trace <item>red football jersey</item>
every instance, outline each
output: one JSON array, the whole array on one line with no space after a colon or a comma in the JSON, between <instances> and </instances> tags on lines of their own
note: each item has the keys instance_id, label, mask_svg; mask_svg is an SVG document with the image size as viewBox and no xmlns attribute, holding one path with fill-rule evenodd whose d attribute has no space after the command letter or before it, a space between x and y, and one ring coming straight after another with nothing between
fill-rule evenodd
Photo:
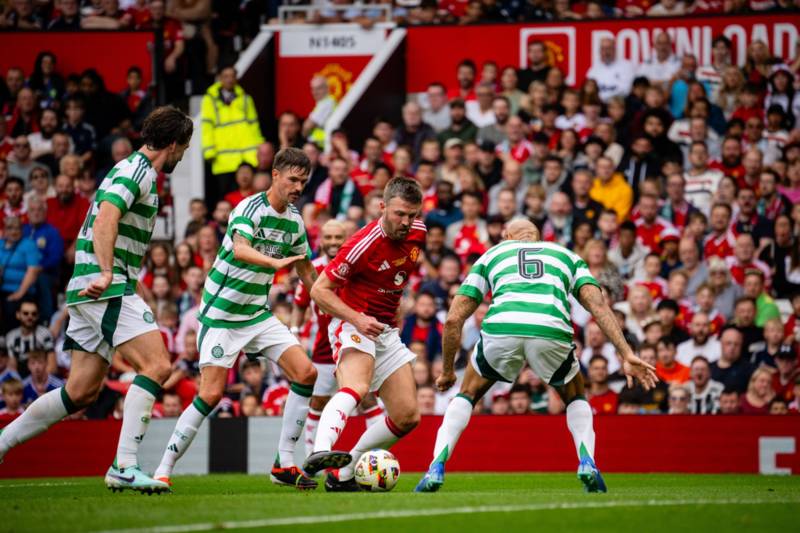
<instances>
[{"instance_id":1,"label":"red football jersey","mask_svg":"<svg viewBox=\"0 0 800 533\"><path fill-rule=\"evenodd\" d=\"M726 262L729 268L733 281L741 286L743 285L745 276L748 270L759 270L764 274L765 286L769 287L771 283L771 270L767 264L757 259L752 260L749 264L741 264L734 256L726 257Z\"/></svg>"},{"instance_id":2,"label":"red football jersey","mask_svg":"<svg viewBox=\"0 0 800 533\"><path fill-rule=\"evenodd\" d=\"M733 255L735 240L734 236L729 230L725 234L718 236L711 234L705 238L703 247L704 257L707 261L711 257L716 256L724 259L725 258Z\"/></svg>"},{"instance_id":3,"label":"red football jersey","mask_svg":"<svg viewBox=\"0 0 800 533\"><path fill-rule=\"evenodd\" d=\"M673 227L668 221L658 216L651 224L647 224L642 217L635 221L636 227L636 234L637 238L641 244L647 247L654 253L661 253L661 235L664 230Z\"/></svg>"},{"instance_id":4,"label":"red football jersey","mask_svg":"<svg viewBox=\"0 0 800 533\"><path fill-rule=\"evenodd\" d=\"M328 326L331 320L331 316L324 313L321 310L310 297L309 291L305 288L304 284L300 281L295 293L295 302L299 307L304 308L311 306L317 325L317 331L312 351L312 362L319 364L335 364L332 355L332 350L329 342L328 331ZM322 272L329 262L328 256L322 255L312 262L318 274Z\"/></svg>"},{"instance_id":5,"label":"red football jersey","mask_svg":"<svg viewBox=\"0 0 800 533\"><path fill-rule=\"evenodd\" d=\"M396 316L401 296L411 276L415 271L420 252L425 246L426 228L423 222L419 220L414 221L407 237L401 241L390 239L383 230L379 218L366 226L352 236L325 269L326 276L341 285L338 295L346 304L355 310L376 318L380 322L396 327Z\"/></svg>"}]
</instances>

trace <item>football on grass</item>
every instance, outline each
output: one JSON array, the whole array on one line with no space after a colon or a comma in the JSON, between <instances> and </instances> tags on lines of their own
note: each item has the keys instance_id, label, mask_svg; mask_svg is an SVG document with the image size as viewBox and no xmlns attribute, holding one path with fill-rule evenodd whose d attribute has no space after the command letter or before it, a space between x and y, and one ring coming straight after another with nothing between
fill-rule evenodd
<instances>
[{"instance_id":1,"label":"football on grass","mask_svg":"<svg viewBox=\"0 0 800 533\"><path fill-rule=\"evenodd\" d=\"M380 449L374 449L363 454L356 465L355 474L355 479L357 483L362 490L373 492L387 492L392 490L397 483L400 473L400 468L399 463L395 456L388 451Z\"/></svg>"}]
</instances>

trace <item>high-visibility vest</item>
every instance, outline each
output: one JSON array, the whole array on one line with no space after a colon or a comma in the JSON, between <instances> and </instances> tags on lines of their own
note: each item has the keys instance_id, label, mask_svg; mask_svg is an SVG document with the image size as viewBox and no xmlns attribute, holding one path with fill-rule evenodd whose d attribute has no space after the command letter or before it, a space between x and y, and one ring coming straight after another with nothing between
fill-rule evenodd
<instances>
[{"instance_id":1,"label":"high-visibility vest","mask_svg":"<svg viewBox=\"0 0 800 533\"><path fill-rule=\"evenodd\" d=\"M221 85L217 82L209 88L203 98L201 108L202 130L202 143L204 159L212 161L212 174L235 172L239 165L244 162L257 166L257 147L264 142L253 100L239 85L234 87L235 99L229 104L225 104L220 95Z\"/></svg>"}]
</instances>

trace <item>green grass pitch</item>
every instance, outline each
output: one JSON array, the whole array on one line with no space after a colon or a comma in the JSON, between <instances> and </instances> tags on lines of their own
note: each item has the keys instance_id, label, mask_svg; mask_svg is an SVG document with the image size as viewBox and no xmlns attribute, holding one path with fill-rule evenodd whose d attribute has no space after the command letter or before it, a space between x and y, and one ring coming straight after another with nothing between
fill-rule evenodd
<instances>
[{"instance_id":1,"label":"green grass pitch","mask_svg":"<svg viewBox=\"0 0 800 533\"><path fill-rule=\"evenodd\" d=\"M273 486L266 476L220 475L175 478L172 495L148 496L131 493L113 494L103 486L102 478L77 478L0 480L0 531L126 531L172 533L218 529L317 532L346 531L413 531L507 533L515 531L665 532L688 531L797 531L800 508L800 480L796 477L773 477L736 475L607 474L608 494L584 494L574 474L450 474L442 491L435 494L415 494L411 492L420 475L405 472L393 493L327 494L322 487L306 494L291 488Z\"/></svg>"}]
</instances>

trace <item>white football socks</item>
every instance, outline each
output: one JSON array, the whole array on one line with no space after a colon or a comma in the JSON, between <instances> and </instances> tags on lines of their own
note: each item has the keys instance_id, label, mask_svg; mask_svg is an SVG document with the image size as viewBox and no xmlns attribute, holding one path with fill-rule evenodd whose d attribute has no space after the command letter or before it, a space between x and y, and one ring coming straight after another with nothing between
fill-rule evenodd
<instances>
[{"instance_id":1,"label":"white football socks","mask_svg":"<svg viewBox=\"0 0 800 533\"><path fill-rule=\"evenodd\" d=\"M195 436L206 417L210 414L213 409L197 395L193 401L183 412L178 420L168 443L161 461L155 472L154 477L170 477L176 463L184 454L191 444Z\"/></svg>"},{"instance_id":2,"label":"white football socks","mask_svg":"<svg viewBox=\"0 0 800 533\"><path fill-rule=\"evenodd\" d=\"M314 447L314 452L325 451L330 451L343 430L350 414L356 406L360 403L361 399L360 395L351 389L345 387L335 394L327 404L322 413L319 422Z\"/></svg>"},{"instance_id":3,"label":"white football socks","mask_svg":"<svg viewBox=\"0 0 800 533\"><path fill-rule=\"evenodd\" d=\"M309 409L305 425L305 445L306 457L312 453L313 453L314 442L318 425L320 420L321 412L310 408Z\"/></svg>"},{"instance_id":4,"label":"white football socks","mask_svg":"<svg viewBox=\"0 0 800 533\"><path fill-rule=\"evenodd\" d=\"M141 374L136 376L128 391L124 401L122 426L119 439L115 464L121 469L138 465L137 452L147 430L151 418L153 405L161 389L160 385L151 379Z\"/></svg>"},{"instance_id":5,"label":"white football socks","mask_svg":"<svg viewBox=\"0 0 800 533\"><path fill-rule=\"evenodd\" d=\"M309 403L314 385L304 385L296 383L291 383L289 394L285 403L278 449L278 458L281 468L295 466L294 453L297 442L302 434L309 409Z\"/></svg>"},{"instance_id":6,"label":"white football socks","mask_svg":"<svg viewBox=\"0 0 800 533\"><path fill-rule=\"evenodd\" d=\"M575 399L566 407L566 414L567 424L573 438L577 454L580 460L585 454L593 459L595 450L595 434L593 428L593 417L591 408L588 402L584 399Z\"/></svg>"},{"instance_id":7,"label":"white football socks","mask_svg":"<svg viewBox=\"0 0 800 533\"><path fill-rule=\"evenodd\" d=\"M452 455L454 449L462 433L469 423L473 409L473 404L470 398L462 394L457 394L450 402L447 408L441 425L437 433L434 450L433 463L440 463L444 464Z\"/></svg>"}]
</instances>

